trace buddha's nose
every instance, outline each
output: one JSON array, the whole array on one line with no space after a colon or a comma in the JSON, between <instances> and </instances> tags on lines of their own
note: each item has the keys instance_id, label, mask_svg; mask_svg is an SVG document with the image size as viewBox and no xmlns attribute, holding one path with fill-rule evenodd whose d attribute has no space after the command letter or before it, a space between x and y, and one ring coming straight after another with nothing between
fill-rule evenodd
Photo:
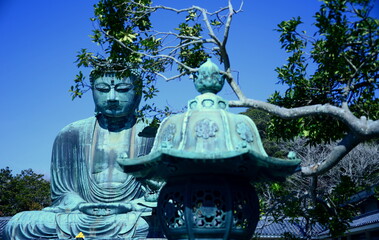
<instances>
[{"instance_id":1,"label":"buddha's nose","mask_svg":"<svg viewBox=\"0 0 379 240\"><path fill-rule=\"evenodd\" d=\"M109 92L107 100L110 102L113 102L118 101L114 88L111 88L110 92Z\"/></svg>"}]
</instances>

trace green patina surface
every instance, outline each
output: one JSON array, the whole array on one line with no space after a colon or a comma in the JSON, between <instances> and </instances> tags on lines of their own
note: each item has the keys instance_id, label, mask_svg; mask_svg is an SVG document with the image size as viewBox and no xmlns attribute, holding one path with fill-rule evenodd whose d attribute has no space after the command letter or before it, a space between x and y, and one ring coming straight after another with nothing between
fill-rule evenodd
<instances>
[{"instance_id":1,"label":"green patina surface","mask_svg":"<svg viewBox=\"0 0 379 240\"><path fill-rule=\"evenodd\" d=\"M135 86L136 78L132 76L120 79L111 73L107 73L102 76L96 78L91 81L94 101L96 106L96 116L75 122L63 128L55 139L52 156L51 171L52 206L39 211L21 212L14 216L7 225L5 231L5 239L71 239L81 233L87 238L92 239L139 239L145 239L148 233L148 225L142 216L150 214L151 208L146 206L156 205L145 201L146 188L132 176L124 172L117 162L118 159L131 158L147 154L152 147L153 137L145 136L139 136L146 126L140 123L136 123L135 110L139 103L141 95L137 94Z\"/></svg>"},{"instance_id":2,"label":"green patina surface","mask_svg":"<svg viewBox=\"0 0 379 240\"><path fill-rule=\"evenodd\" d=\"M253 121L246 116L232 113L228 111L228 102L216 94L223 88L224 80L215 64L209 60L200 67L199 72L196 76L194 81L196 89L202 94L188 102L188 112L171 116L163 121L158 131L154 146L150 154L136 159L122 159L118 161L127 172L131 172L139 178L153 178L166 180L170 177L199 174L216 174L237 175L251 181L274 180L283 180L287 176L295 172L301 161L292 155L289 159L280 159L267 156L262 144L258 131Z\"/></svg>"},{"instance_id":3,"label":"green patina surface","mask_svg":"<svg viewBox=\"0 0 379 240\"><path fill-rule=\"evenodd\" d=\"M145 200L150 186L160 188L159 182L149 181L155 179L164 181L173 177L201 174L206 175L212 174L242 178L250 181L273 180L282 180L298 168L300 161L293 156L288 159L278 159L267 156L254 122L246 116L228 112L228 102L215 94L222 89L224 81L217 66L209 60L199 68L199 72L195 77L195 87L202 94L188 102L188 111L165 119L158 130L157 137L141 135L146 126L136 122L135 111L141 97L136 92L134 76L121 79L110 73L95 79L91 82L96 110L96 116L73 123L62 129L55 141L53 148L51 172L52 176L51 181L53 205L40 211L22 212L13 217L5 229L5 239L61 239L73 238L80 233L90 239L106 239L117 238L132 239L145 238L148 232L148 225L140 216L149 214L151 207L156 205Z\"/></svg>"}]
</instances>

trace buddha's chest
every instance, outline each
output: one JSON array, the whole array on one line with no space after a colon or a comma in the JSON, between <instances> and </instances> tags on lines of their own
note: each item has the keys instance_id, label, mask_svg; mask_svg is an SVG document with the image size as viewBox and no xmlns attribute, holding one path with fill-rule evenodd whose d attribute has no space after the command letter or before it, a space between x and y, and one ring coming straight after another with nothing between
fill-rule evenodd
<instances>
[{"instance_id":1,"label":"buddha's chest","mask_svg":"<svg viewBox=\"0 0 379 240\"><path fill-rule=\"evenodd\" d=\"M121 168L117 162L118 159L123 158L128 158L132 149L132 144L133 146L130 129L117 132L110 132L106 130L102 129L98 129L96 134L94 136L94 141L92 145L90 160L91 170L92 176L96 183L101 184L108 184L115 185L120 184L124 182L129 178L128 174L124 173Z\"/></svg>"}]
</instances>

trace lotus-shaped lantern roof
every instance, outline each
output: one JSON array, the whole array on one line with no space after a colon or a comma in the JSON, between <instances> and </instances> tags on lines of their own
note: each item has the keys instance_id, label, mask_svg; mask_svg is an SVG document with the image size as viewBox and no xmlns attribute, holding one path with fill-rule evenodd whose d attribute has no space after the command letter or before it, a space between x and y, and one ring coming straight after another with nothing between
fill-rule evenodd
<instances>
[{"instance_id":1,"label":"lotus-shaped lantern roof","mask_svg":"<svg viewBox=\"0 0 379 240\"><path fill-rule=\"evenodd\" d=\"M201 94L188 102L188 110L184 113L170 116L163 121L159 127L151 153L148 155L133 159L122 159L118 161L125 171L140 178L161 179L165 180L171 177L177 176L203 174L216 174L235 175L246 178L251 181L272 180L282 180L287 176L295 172L299 165L300 161L294 157L287 159L272 158L267 155L264 149L256 126L250 118L244 115L228 112L228 102L216 94L222 87L224 80L215 64L209 60L199 68L199 72L195 77L195 86Z\"/></svg>"}]
</instances>

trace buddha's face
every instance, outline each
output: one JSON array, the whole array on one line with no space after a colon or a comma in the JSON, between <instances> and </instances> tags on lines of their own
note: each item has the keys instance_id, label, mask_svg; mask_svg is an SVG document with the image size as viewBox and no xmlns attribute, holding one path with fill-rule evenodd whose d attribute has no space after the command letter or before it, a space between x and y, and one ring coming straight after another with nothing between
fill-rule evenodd
<instances>
[{"instance_id":1,"label":"buddha's face","mask_svg":"<svg viewBox=\"0 0 379 240\"><path fill-rule=\"evenodd\" d=\"M131 78L126 78L120 79L109 74L105 76L97 78L93 83L92 89L93 91L93 96L97 111L108 117L120 117L131 116L135 109L138 105L139 101L133 82Z\"/></svg>"}]
</instances>

